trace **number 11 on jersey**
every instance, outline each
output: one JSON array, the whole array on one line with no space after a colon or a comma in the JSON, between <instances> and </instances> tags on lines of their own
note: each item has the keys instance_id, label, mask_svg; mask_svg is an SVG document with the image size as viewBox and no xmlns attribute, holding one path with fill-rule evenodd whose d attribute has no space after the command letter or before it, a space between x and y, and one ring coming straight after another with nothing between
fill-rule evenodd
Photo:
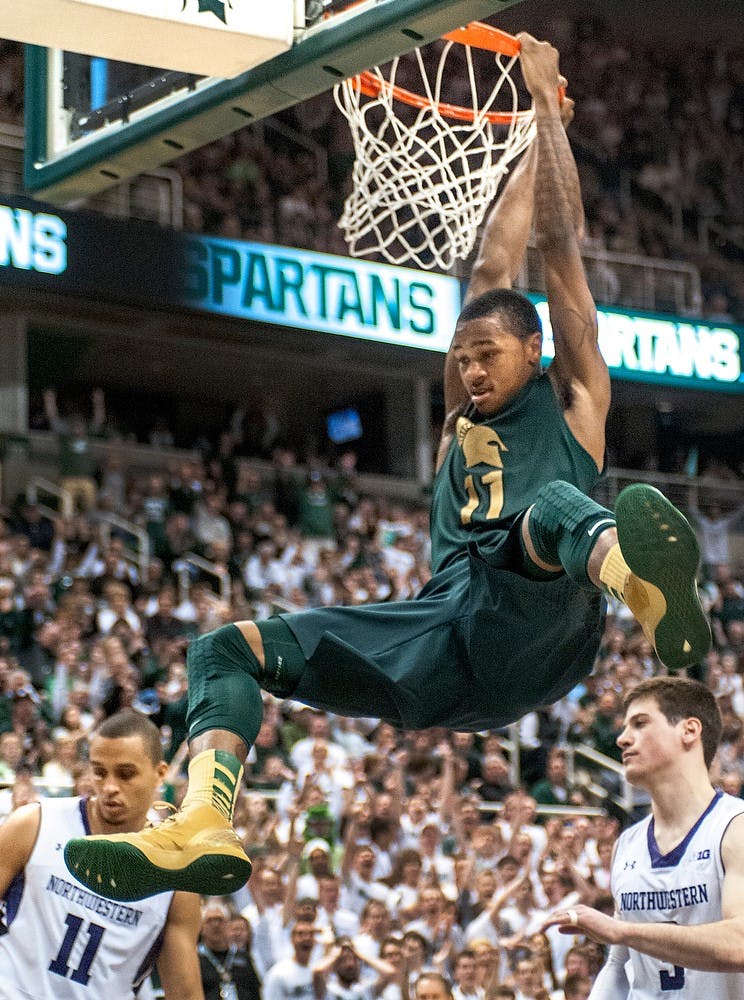
<instances>
[{"instance_id":1,"label":"number 11 on jersey","mask_svg":"<svg viewBox=\"0 0 744 1000\"><path fill-rule=\"evenodd\" d=\"M503 507L504 498L503 491L503 471L499 469L487 473L480 477L481 483L488 488L488 506L485 519L494 519L499 516ZM475 511L481 503L481 499L476 489L473 475L467 475L465 479L465 489L468 496L468 502L461 510L461 524L469 524Z\"/></svg>"},{"instance_id":2,"label":"number 11 on jersey","mask_svg":"<svg viewBox=\"0 0 744 1000\"><path fill-rule=\"evenodd\" d=\"M76 940L81 931L84 921L79 917L69 913L64 920L67 925L67 931L58 953L54 960L49 964L49 971L67 978L70 970L67 964ZM84 985L88 984L90 977L90 969L101 942L105 928L90 922L87 926L88 939L78 966L69 977L73 981Z\"/></svg>"}]
</instances>

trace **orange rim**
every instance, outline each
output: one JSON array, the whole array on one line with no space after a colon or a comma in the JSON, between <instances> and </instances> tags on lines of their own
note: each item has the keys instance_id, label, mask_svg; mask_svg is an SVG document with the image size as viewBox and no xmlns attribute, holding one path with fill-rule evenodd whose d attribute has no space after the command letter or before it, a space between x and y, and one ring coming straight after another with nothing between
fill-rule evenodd
<instances>
[{"instance_id":1,"label":"orange rim","mask_svg":"<svg viewBox=\"0 0 744 1000\"><path fill-rule=\"evenodd\" d=\"M472 108L441 102L434 102L426 97L385 81L369 71L364 71L352 79L360 92L371 98L376 98L384 91L391 94L394 99L419 109L436 108L443 117L469 122L473 122L478 114ZM442 36L444 40L505 55L511 57L518 55L521 47L520 42L513 36L505 32L480 22L473 22ZM484 116L491 124L508 125L530 116L531 111L515 112L486 112Z\"/></svg>"},{"instance_id":2,"label":"orange rim","mask_svg":"<svg viewBox=\"0 0 744 1000\"><path fill-rule=\"evenodd\" d=\"M445 117L468 122L474 122L477 113L471 108L440 102L433 102L423 96L383 80L368 71L364 71L353 79L355 84L362 93L369 97L374 98L378 97L383 90L391 93L394 99L419 109L432 108L436 107L440 114ZM490 123L508 125L532 114L528 111L514 113L506 112L486 112L484 116Z\"/></svg>"},{"instance_id":3,"label":"orange rim","mask_svg":"<svg viewBox=\"0 0 744 1000\"><path fill-rule=\"evenodd\" d=\"M443 35L443 39L470 46L510 56L518 55L522 46L516 37L483 23L476 21Z\"/></svg>"}]
</instances>

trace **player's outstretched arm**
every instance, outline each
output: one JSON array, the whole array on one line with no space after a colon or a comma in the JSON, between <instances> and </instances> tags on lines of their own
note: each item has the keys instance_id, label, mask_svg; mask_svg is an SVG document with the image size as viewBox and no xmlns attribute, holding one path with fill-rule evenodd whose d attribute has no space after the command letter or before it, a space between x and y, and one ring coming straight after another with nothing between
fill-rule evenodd
<instances>
[{"instance_id":1,"label":"player's outstretched arm","mask_svg":"<svg viewBox=\"0 0 744 1000\"><path fill-rule=\"evenodd\" d=\"M722 859L725 872L722 888L723 919L712 923L689 925L656 922L650 923L631 922L620 920L583 905L553 914L543 927L556 926L564 933L582 933L601 943L624 946L647 955L669 965L712 972L744 972L744 814L732 819L722 842Z\"/></svg>"},{"instance_id":2,"label":"player's outstretched arm","mask_svg":"<svg viewBox=\"0 0 744 1000\"><path fill-rule=\"evenodd\" d=\"M570 400L584 395L582 415L589 420L596 417L603 428L610 400L609 373L598 349L596 308L588 286L581 256L576 221L576 206L581 200L577 168L560 115L558 53L549 43L538 41L527 33L518 35L521 45L520 60L525 81L534 101L537 130L537 166L535 184L535 221L537 241L543 265L555 345L554 373Z\"/></svg>"},{"instance_id":3,"label":"player's outstretched arm","mask_svg":"<svg viewBox=\"0 0 744 1000\"><path fill-rule=\"evenodd\" d=\"M201 919L199 897L193 893L175 892L170 906L161 950L157 960L158 971L164 991L165 1000L204 1000L200 969L197 953L197 948Z\"/></svg>"},{"instance_id":4,"label":"player's outstretched arm","mask_svg":"<svg viewBox=\"0 0 744 1000\"><path fill-rule=\"evenodd\" d=\"M37 802L20 807L10 814L0 827L0 898L4 897L13 879L23 871L31 855L38 834L40 822L40 807Z\"/></svg>"},{"instance_id":5,"label":"player's outstretched arm","mask_svg":"<svg viewBox=\"0 0 744 1000\"><path fill-rule=\"evenodd\" d=\"M534 189L537 159L537 144L533 141L510 174L506 184L488 213L480 239L478 256L473 266L463 304L466 304L486 292L498 288L510 288L517 276L521 267L532 226L534 205Z\"/></svg>"},{"instance_id":6,"label":"player's outstretched arm","mask_svg":"<svg viewBox=\"0 0 744 1000\"><path fill-rule=\"evenodd\" d=\"M534 140L511 173L503 189L487 215L480 240L478 256L472 270L463 303L465 305L490 290L511 287L521 268L533 222L538 154L538 143ZM457 417L468 398L459 374L455 357L450 349L445 360L444 377L445 420L437 458L437 468L441 465L452 438ZM584 224L583 209L577 184L570 208L577 237L582 238ZM564 98L558 115L565 127L573 119L574 103L570 98ZM559 76L556 86L565 94L567 80Z\"/></svg>"},{"instance_id":7,"label":"player's outstretched arm","mask_svg":"<svg viewBox=\"0 0 744 1000\"><path fill-rule=\"evenodd\" d=\"M480 240L478 256L472 270L463 303L465 305L484 293L494 289L511 287L521 267L532 226L534 203L534 191L537 157L537 144L533 141L512 172L494 205L489 210ZM437 469L442 462L454 433L455 422L468 399L451 346L445 359L444 380L445 422L438 451Z\"/></svg>"},{"instance_id":8,"label":"player's outstretched arm","mask_svg":"<svg viewBox=\"0 0 744 1000\"><path fill-rule=\"evenodd\" d=\"M488 213L481 234L477 258L472 269L463 305L492 289L511 288L522 266L533 222L538 144L533 141L511 172L500 194ZM560 114L563 125L567 127L574 117L574 101L564 94L569 81L562 75L559 79L561 96ZM584 213L577 184L571 192L573 221L577 236L581 241L584 231Z\"/></svg>"}]
</instances>

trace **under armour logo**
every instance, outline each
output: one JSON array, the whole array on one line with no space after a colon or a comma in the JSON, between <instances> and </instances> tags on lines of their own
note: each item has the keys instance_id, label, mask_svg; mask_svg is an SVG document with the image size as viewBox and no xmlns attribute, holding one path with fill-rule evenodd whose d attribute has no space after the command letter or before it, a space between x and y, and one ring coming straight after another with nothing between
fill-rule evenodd
<instances>
[{"instance_id":1,"label":"under armour logo","mask_svg":"<svg viewBox=\"0 0 744 1000\"><path fill-rule=\"evenodd\" d=\"M624 871L627 870L634 870L636 865L636 861L634 860L632 861L626 861L624 864Z\"/></svg>"},{"instance_id":2,"label":"under armour logo","mask_svg":"<svg viewBox=\"0 0 744 1000\"><path fill-rule=\"evenodd\" d=\"M229 0L198 0L198 7L199 13L208 12L212 13L225 24L227 23L226 9L233 7ZM186 10L187 0L184 0L182 10Z\"/></svg>"}]
</instances>

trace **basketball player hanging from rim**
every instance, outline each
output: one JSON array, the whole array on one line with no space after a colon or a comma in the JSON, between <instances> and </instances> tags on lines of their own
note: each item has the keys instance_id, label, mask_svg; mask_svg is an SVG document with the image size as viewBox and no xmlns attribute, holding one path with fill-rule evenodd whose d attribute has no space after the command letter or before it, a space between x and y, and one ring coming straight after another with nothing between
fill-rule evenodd
<instances>
[{"instance_id":1,"label":"basketball player hanging from rim","mask_svg":"<svg viewBox=\"0 0 744 1000\"><path fill-rule=\"evenodd\" d=\"M325 608L225 626L192 642L188 652L190 750L189 789L180 812L153 831L107 838L83 838L68 842L65 860L75 876L98 892L124 901L175 888L210 894L231 893L247 880L252 866L230 824L245 757L258 731L262 714L261 689L342 715L379 717L406 731L436 726L478 731L508 724L538 705L558 700L591 671L603 627L603 592L624 599L669 670L678 671L702 659L710 644L710 633L696 591L698 547L687 521L656 489L633 484L619 496L614 514L586 496L603 468L611 381L597 345L596 311L585 278L579 246L582 217L578 175L560 115L558 52L549 44L521 34L521 68L535 105L537 137L489 216L466 299L444 367L446 415L431 511L432 578L414 600L356 607ZM532 220L533 208L555 339L555 361L542 372L540 323L532 303L509 288L520 266Z\"/></svg>"}]
</instances>

